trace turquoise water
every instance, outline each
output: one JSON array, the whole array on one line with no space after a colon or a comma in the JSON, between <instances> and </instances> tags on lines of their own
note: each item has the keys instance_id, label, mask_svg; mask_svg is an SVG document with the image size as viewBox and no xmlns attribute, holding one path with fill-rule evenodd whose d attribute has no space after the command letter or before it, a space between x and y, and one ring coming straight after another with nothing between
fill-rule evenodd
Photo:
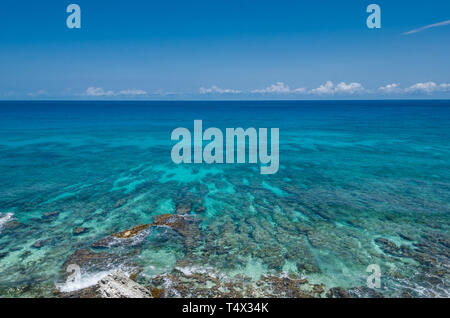
<instances>
[{"instance_id":1,"label":"turquoise water","mask_svg":"<svg viewBox=\"0 0 450 318\"><path fill-rule=\"evenodd\" d=\"M265 277L304 277L312 284L324 284L326 290L337 286L349 289L366 285L368 264L378 264L381 269L381 288L376 291L388 297L407 295L426 297L450 297L449 262L450 248L450 101L395 101L359 102L332 102L0 102L0 296L54 296L54 289L66 291L88 286L117 267L128 272L138 272L138 282L167 290L166 297L184 296L172 279L192 277L194 273L253 286L256 291ZM280 169L275 175L261 175L257 164L174 164L171 160L171 131L179 126L193 130L194 119L202 119L204 127L280 128ZM100 249L92 247L93 243L114 233L154 221L155 216L168 213L186 216L195 221L199 228L183 235L167 227L153 227L131 241ZM93 253L107 253L107 257L82 264L82 282L75 286L65 284L65 265L74 252L84 248ZM210 288L215 283L210 279L196 281L193 289ZM84 234L73 235L75 227L88 228ZM38 241L43 241L37 248L32 246ZM157 285L163 276L165 283Z\"/></svg>"}]
</instances>

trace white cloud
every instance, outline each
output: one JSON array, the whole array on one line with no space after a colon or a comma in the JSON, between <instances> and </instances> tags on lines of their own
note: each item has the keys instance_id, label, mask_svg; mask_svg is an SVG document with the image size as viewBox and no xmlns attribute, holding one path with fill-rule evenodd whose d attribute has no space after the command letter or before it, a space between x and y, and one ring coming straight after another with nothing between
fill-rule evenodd
<instances>
[{"instance_id":1,"label":"white cloud","mask_svg":"<svg viewBox=\"0 0 450 318\"><path fill-rule=\"evenodd\" d=\"M439 92L450 92L450 83L443 83L439 84L432 81L414 84L406 88L402 88L399 83L391 83L373 90L364 88L362 84L357 82L352 82L348 83L342 82L335 84L330 80L318 87L309 90L303 87L293 89L283 82L277 82L263 89L245 90L221 88L215 85L208 88L202 87L198 90L200 94L264 94L286 95L305 94L323 96L366 94L373 94L376 92L384 94L431 94ZM149 93L144 90L138 89L106 90L100 87L91 86L81 95L89 97L134 97L158 95L159 96L184 95L187 93L179 92L165 92L160 90L153 93ZM37 92L28 94L31 97L48 95L47 90L41 90Z\"/></svg>"},{"instance_id":2,"label":"white cloud","mask_svg":"<svg viewBox=\"0 0 450 318\"><path fill-rule=\"evenodd\" d=\"M446 92L449 91L450 91L450 83L443 83L439 85L439 89Z\"/></svg>"},{"instance_id":3,"label":"white cloud","mask_svg":"<svg viewBox=\"0 0 450 318\"><path fill-rule=\"evenodd\" d=\"M354 94L360 92L362 92L364 89L362 85L363 84L353 82L348 84L341 82L336 86L335 91L337 93Z\"/></svg>"},{"instance_id":4,"label":"white cloud","mask_svg":"<svg viewBox=\"0 0 450 318\"><path fill-rule=\"evenodd\" d=\"M438 85L434 82L428 81L430 82L421 83L417 83L404 90L407 92L418 92L430 94L438 89Z\"/></svg>"},{"instance_id":5,"label":"white cloud","mask_svg":"<svg viewBox=\"0 0 450 318\"><path fill-rule=\"evenodd\" d=\"M262 93L260 94L271 93L279 94L284 93L290 93L290 87L282 82L278 82L275 84L273 84L263 89L258 89L252 90L252 93Z\"/></svg>"},{"instance_id":6,"label":"white cloud","mask_svg":"<svg viewBox=\"0 0 450 318\"><path fill-rule=\"evenodd\" d=\"M35 92L28 93L27 95L33 97L44 96L48 96L49 94L47 90L45 89L41 89Z\"/></svg>"},{"instance_id":7,"label":"white cloud","mask_svg":"<svg viewBox=\"0 0 450 318\"><path fill-rule=\"evenodd\" d=\"M121 95L136 96L141 95L147 95L148 93L146 91L142 90L130 89L126 89L128 90L121 90L119 93L119 95Z\"/></svg>"},{"instance_id":8,"label":"white cloud","mask_svg":"<svg viewBox=\"0 0 450 318\"><path fill-rule=\"evenodd\" d=\"M342 82L336 85L331 81L327 81L325 84L321 85L317 88L313 89L309 91L310 94L321 95L344 94L352 94L359 93L364 91L364 87L359 83L354 82L347 84L344 82Z\"/></svg>"},{"instance_id":9,"label":"white cloud","mask_svg":"<svg viewBox=\"0 0 450 318\"><path fill-rule=\"evenodd\" d=\"M320 95L329 94L333 94L334 92L334 86L333 82L329 81L328 81L323 85L321 85L317 88L310 90L310 93L313 94Z\"/></svg>"},{"instance_id":10,"label":"white cloud","mask_svg":"<svg viewBox=\"0 0 450 318\"><path fill-rule=\"evenodd\" d=\"M242 92L243 91L232 89L223 89L213 85L213 86L209 88L201 87L199 90L200 94L238 94Z\"/></svg>"},{"instance_id":11,"label":"white cloud","mask_svg":"<svg viewBox=\"0 0 450 318\"><path fill-rule=\"evenodd\" d=\"M402 91L399 84L397 83L393 83L385 86L380 87L377 89L383 93L389 94L392 93L401 93Z\"/></svg>"},{"instance_id":12,"label":"white cloud","mask_svg":"<svg viewBox=\"0 0 450 318\"><path fill-rule=\"evenodd\" d=\"M432 28L448 25L450 25L450 20L446 20L441 22L428 25L425 26L420 28L416 29L403 33L403 35L407 35L416 33Z\"/></svg>"},{"instance_id":13,"label":"white cloud","mask_svg":"<svg viewBox=\"0 0 450 318\"><path fill-rule=\"evenodd\" d=\"M395 83L391 84L378 88L380 92L388 94L389 93L418 93L431 94L435 92L446 92L450 91L450 84L446 83L438 84L432 81L428 81L430 82L417 83L406 88L401 88L399 84Z\"/></svg>"},{"instance_id":14,"label":"white cloud","mask_svg":"<svg viewBox=\"0 0 450 318\"><path fill-rule=\"evenodd\" d=\"M105 96L113 96L114 94L114 92L110 90L111 91L106 91L102 88L90 87L86 90L85 95L88 96L92 97Z\"/></svg>"},{"instance_id":15,"label":"white cloud","mask_svg":"<svg viewBox=\"0 0 450 318\"><path fill-rule=\"evenodd\" d=\"M293 91L296 93L306 93L306 88L298 88Z\"/></svg>"},{"instance_id":16,"label":"white cloud","mask_svg":"<svg viewBox=\"0 0 450 318\"><path fill-rule=\"evenodd\" d=\"M305 93L307 89L303 88L297 88L292 90L289 86L282 82L278 82L276 83L271 85L263 89L255 89L251 91L251 93L260 94L280 94L299 93Z\"/></svg>"},{"instance_id":17,"label":"white cloud","mask_svg":"<svg viewBox=\"0 0 450 318\"><path fill-rule=\"evenodd\" d=\"M107 90L106 92L103 88L97 87L89 87L86 91L84 95L86 96L93 97L98 97L119 96L138 96L147 95L147 91L141 90L131 89L121 90L118 92L111 90Z\"/></svg>"}]
</instances>

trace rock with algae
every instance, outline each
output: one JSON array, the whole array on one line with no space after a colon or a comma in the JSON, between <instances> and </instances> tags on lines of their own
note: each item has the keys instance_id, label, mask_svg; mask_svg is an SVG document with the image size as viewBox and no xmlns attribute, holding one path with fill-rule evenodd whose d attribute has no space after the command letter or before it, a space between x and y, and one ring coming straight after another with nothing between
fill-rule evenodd
<instances>
[{"instance_id":1,"label":"rock with algae","mask_svg":"<svg viewBox=\"0 0 450 318\"><path fill-rule=\"evenodd\" d=\"M201 233L193 218L185 215L167 214L154 216L154 223L139 225L121 232L115 233L92 244L92 247L97 248L103 248L126 242L126 240L134 238L140 235L145 235L145 230L152 226L169 227L184 237L186 245L191 246L196 246Z\"/></svg>"}]
</instances>

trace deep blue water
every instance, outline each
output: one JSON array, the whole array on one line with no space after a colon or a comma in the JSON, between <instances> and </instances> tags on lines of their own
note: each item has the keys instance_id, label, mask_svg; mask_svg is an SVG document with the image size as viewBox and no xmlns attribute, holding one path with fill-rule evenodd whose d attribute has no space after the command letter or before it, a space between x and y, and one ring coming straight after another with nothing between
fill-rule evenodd
<instances>
[{"instance_id":1,"label":"deep blue water","mask_svg":"<svg viewBox=\"0 0 450 318\"><path fill-rule=\"evenodd\" d=\"M378 264L382 272L382 288L377 290L387 296L400 296L404 293L420 296L449 296L450 214L450 101L391 101L149 102L0 102L0 272L0 295L51 295L52 289L62 281L63 264L77 249L88 248L99 239L139 224L150 223L156 215L182 213L198 220L202 232L189 241L167 232L151 231L141 242L107 250L125 258L83 268L84 286L117 267L130 271L136 266L140 271L139 281L152 285L156 276L190 272L213 273L230 280L247 277L246 284L257 286L262 277L287 275L305 277L313 284L325 284L325 289L338 286L348 289L366 285L367 265ZM203 119L203 128L280 128L280 169L275 175L260 175L258 165L246 164L174 164L171 160L171 131L179 126L192 130L194 119ZM71 233L76 226L90 229L77 237ZM7 221L14 220L22 225L7 227ZM59 212L55 218L44 217L47 212ZM45 242L39 248L31 246L38 240ZM25 291L22 286L34 286Z\"/></svg>"}]
</instances>

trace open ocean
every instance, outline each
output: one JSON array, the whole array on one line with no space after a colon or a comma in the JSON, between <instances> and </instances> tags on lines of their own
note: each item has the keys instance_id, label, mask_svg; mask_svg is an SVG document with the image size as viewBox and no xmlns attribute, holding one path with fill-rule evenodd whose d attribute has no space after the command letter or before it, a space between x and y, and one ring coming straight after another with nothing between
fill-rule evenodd
<instances>
[{"instance_id":1,"label":"open ocean","mask_svg":"<svg viewBox=\"0 0 450 318\"><path fill-rule=\"evenodd\" d=\"M73 292L91 285L118 267L133 276L139 282L166 297L213 296L275 296L279 297L324 296L335 286L354 296L389 296L450 297L450 101L396 101L146 102L0 102L0 296L57 296L59 292ZM203 119L203 128L280 128L280 169L275 175L260 175L258 164L174 164L171 159L171 132L179 126L193 130L194 119ZM151 226L131 238L109 240L111 234L154 222L163 214L177 215L177 226ZM375 290L365 287L370 263L381 268L381 288ZM73 263L81 267L81 280L67 282L66 266ZM108 244L96 244L105 238Z\"/></svg>"}]
</instances>

